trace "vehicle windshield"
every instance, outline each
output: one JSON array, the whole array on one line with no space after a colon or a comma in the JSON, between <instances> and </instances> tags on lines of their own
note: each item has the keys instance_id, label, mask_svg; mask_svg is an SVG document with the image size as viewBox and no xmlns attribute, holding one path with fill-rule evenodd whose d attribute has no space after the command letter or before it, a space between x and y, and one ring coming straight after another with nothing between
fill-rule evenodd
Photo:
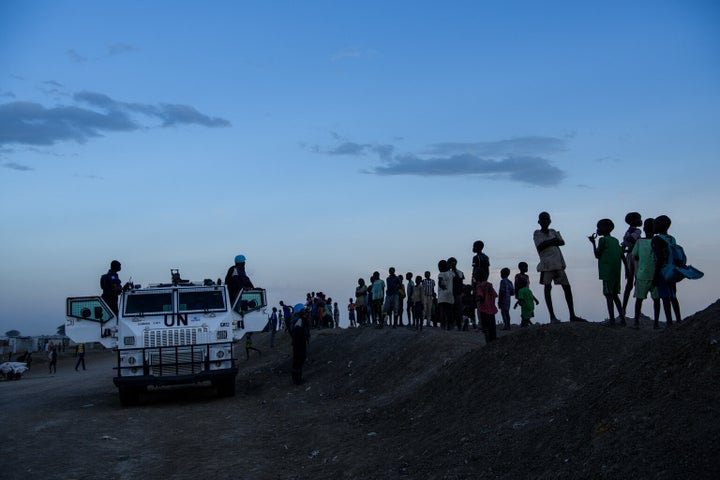
<instances>
[{"instance_id":1,"label":"vehicle windshield","mask_svg":"<svg viewBox=\"0 0 720 480\"><path fill-rule=\"evenodd\" d=\"M201 311L199 312L218 311L226 311L225 302L224 289L218 288L217 289L183 290L179 291L179 311L184 312Z\"/></svg>"},{"instance_id":2,"label":"vehicle windshield","mask_svg":"<svg viewBox=\"0 0 720 480\"><path fill-rule=\"evenodd\" d=\"M157 292L151 293L139 292L127 295L126 294L124 306L124 316L138 316L156 314L172 313L172 295L170 290L164 292Z\"/></svg>"}]
</instances>

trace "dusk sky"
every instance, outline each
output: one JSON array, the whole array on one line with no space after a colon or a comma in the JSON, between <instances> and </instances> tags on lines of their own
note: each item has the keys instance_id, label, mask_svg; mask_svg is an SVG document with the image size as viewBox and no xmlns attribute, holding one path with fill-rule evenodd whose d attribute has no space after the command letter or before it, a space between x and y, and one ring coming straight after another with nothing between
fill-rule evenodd
<instances>
[{"instance_id":1,"label":"dusk sky","mask_svg":"<svg viewBox=\"0 0 720 480\"><path fill-rule=\"evenodd\" d=\"M601 217L612 218L618 239L626 232L625 213L638 210L644 217L671 216L673 234L705 278L679 283L678 295L684 317L706 307L718 298L720 139L720 2L708 0L434 2L238 1L0 1L0 335L13 328L26 335L51 334L65 321L65 297L100 294L99 279L114 258L122 262L121 280L144 284L168 281L173 267L189 280L224 277L236 254L244 253L253 283L267 289L270 304L303 302L306 291L325 291L345 309L360 276L367 280L374 270L437 274L437 260L454 256L469 277L473 240L484 240L496 288L502 266L516 273L519 260L530 264L531 288L540 301L536 321L549 321L535 269L538 259L532 240L539 211L547 210L566 241L564 253L579 315L600 322L608 315L588 237ZM561 288L553 288L557 316L569 319Z\"/></svg>"}]
</instances>

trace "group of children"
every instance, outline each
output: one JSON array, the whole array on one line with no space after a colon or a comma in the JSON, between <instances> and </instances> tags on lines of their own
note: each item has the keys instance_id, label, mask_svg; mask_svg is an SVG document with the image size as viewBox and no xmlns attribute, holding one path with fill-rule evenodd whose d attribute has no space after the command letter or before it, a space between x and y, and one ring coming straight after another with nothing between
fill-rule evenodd
<instances>
[{"instance_id":1,"label":"group of children","mask_svg":"<svg viewBox=\"0 0 720 480\"><path fill-rule=\"evenodd\" d=\"M603 294L606 299L610 326L616 325L615 312L616 307L620 318L620 325L626 325L626 313L631 291L635 289L634 328L639 328L639 322L643 300L650 294L653 301L654 328L659 329L660 303L662 304L668 326L672 326L672 312L678 322L682 321L677 296L676 282L668 281L661 273L664 266L669 262L670 246L675 245L675 240L668 232L672 220L665 215L643 220L639 212L629 212L625 218L628 228L621 243L611 234L615 227L612 220L605 218L597 222L596 232L588 237L593 246L593 252L598 261L599 278L603 285ZM626 283L622 303L620 300L622 264L625 266ZM642 233L639 227L643 226Z\"/></svg>"},{"instance_id":2,"label":"group of children","mask_svg":"<svg viewBox=\"0 0 720 480\"><path fill-rule=\"evenodd\" d=\"M627 324L626 310L633 288L635 300L634 327L638 329L643 300L650 294L653 301L654 313L654 328L658 329L661 301L668 326L672 325L673 312L678 323L682 318L676 292L676 282L667 280L661 273L663 266L668 263L671 248L676 245L675 239L667 233L672 221L665 214L643 221L639 212L629 212L625 219L628 229L620 242L610 234L615 229L612 220L606 218L597 222L596 232L588 237L593 246L593 252L598 262L599 277L602 282L609 316L608 325L616 326L616 309L622 326ZM466 285L474 299L471 317L474 325L474 311L477 311L481 327L488 342L496 338L495 314L499 311L502 318L502 329L510 330L510 307L514 296L514 309L521 308L521 328L531 325L535 307L540 302L529 288L528 263L520 262L513 283L510 279L510 268L502 268L498 293L489 280L489 258L482 252L484 245L482 241L476 241L473 245L473 263L472 286ZM350 298L349 313L351 326L355 326L356 305ZM443 275L453 269L444 268L440 265L439 286L442 290L444 284L451 284L450 280L443 281ZM450 312L443 311L443 299L437 299L440 319L451 316ZM623 265L625 272L626 282L622 302L620 298ZM430 316L420 304L420 324L424 316L429 322ZM569 284L558 282L567 289L568 305L572 309ZM422 278L418 276L414 289L420 293ZM546 300L549 295L549 281L544 281ZM584 321L571 311L571 320ZM415 300L408 297L408 311ZM549 215L543 212L540 216L539 224L544 214L548 217L545 223L549 224ZM561 274L564 269L564 262L560 261ZM565 242L558 241L553 245L560 246ZM541 245L537 248L543 260ZM408 274L408 281L412 283L412 274ZM553 318L553 313L548 302L548 307ZM553 276L550 281L559 282ZM436 298L433 292L433 307Z\"/></svg>"},{"instance_id":3,"label":"group of children","mask_svg":"<svg viewBox=\"0 0 720 480\"><path fill-rule=\"evenodd\" d=\"M500 312L503 326L503 330L511 330L510 311L513 297L516 299L512 309L521 308L521 327L526 327L532 324L531 320L534 316L534 310L539 301L529 288L530 282L528 274L528 264L521 261L518 265L519 272L515 275L513 283L509 278L511 271L506 267L500 270L501 279L497 294L488 279L483 279L475 285L475 291L481 323L481 327L486 336L486 340L491 341L496 338L495 313ZM497 297L497 309L488 303L488 298Z\"/></svg>"}]
</instances>

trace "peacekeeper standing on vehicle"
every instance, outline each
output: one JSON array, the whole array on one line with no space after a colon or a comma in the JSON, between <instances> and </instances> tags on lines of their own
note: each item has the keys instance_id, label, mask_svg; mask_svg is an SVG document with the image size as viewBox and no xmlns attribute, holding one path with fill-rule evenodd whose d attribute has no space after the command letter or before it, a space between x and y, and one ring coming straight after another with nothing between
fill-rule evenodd
<instances>
[{"instance_id":1,"label":"peacekeeper standing on vehicle","mask_svg":"<svg viewBox=\"0 0 720 480\"><path fill-rule=\"evenodd\" d=\"M249 278L245 270L246 257L240 254L235 257L235 264L229 268L225 278L225 284L227 285L230 297L231 303L234 303L241 290L254 288L253 284Z\"/></svg>"},{"instance_id":2,"label":"peacekeeper standing on vehicle","mask_svg":"<svg viewBox=\"0 0 720 480\"><path fill-rule=\"evenodd\" d=\"M117 317L118 315L118 296L124 291L130 288L130 282L126 283L124 287L123 287L118 275L118 273L121 269L121 264L118 260L113 260L107 273L101 276L100 285L103 293L102 293L101 297Z\"/></svg>"}]
</instances>

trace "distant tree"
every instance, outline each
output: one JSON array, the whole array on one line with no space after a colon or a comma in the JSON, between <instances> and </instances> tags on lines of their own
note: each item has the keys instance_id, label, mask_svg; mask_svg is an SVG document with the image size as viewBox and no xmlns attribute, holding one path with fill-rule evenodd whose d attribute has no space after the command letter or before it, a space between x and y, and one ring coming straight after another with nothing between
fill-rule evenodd
<instances>
[{"instance_id":1,"label":"distant tree","mask_svg":"<svg viewBox=\"0 0 720 480\"><path fill-rule=\"evenodd\" d=\"M61 324L61 325L57 327L57 334L60 335L65 335L65 324Z\"/></svg>"},{"instance_id":2,"label":"distant tree","mask_svg":"<svg viewBox=\"0 0 720 480\"><path fill-rule=\"evenodd\" d=\"M21 335L19 331L17 330L12 330L5 332L5 334L8 337L18 337Z\"/></svg>"}]
</instances>

